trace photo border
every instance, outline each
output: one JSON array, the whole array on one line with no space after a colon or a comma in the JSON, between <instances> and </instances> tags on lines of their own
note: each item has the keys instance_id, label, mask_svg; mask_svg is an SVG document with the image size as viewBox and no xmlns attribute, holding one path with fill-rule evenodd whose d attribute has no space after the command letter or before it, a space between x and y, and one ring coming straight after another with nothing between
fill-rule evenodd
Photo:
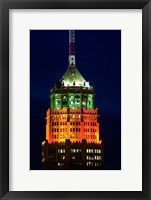
<instances>
[{"instance_id":1,"label":"photo border","mask_svg":"<svg viewBox=\"0 0 151 200\"><path fill-rule=\"evenodd\" d=\"M0 50L0 80L3 80L0 83L0 129L0 178L0 198L5 199L29 199L33 198L38 199L57 199L67 198L74 199L81 199L86 198L93 199L95 198L104 199L104 198L108 200L113 198L128 199L151 199L151 175L149 167L151 163L151 138L150 134L151 126L149 122L151 110L150 101L151 103L151 70L149 69L151 61L149 55L150 51L151 35L151 4L150 0L144 0L146 1L138 0L81 0L79 3L79 0L67 0L63 1L59 0L7 0L0 0L0 44L2 44ZM26 192L9 191L9 33L9 9L142 9L142 78L142 83L143 81L142 90L142 126L142 147L143 151L142 166L142 184L143 188L141 192L137 191L129 192L106 192L98 191L96 192L92 191L88 192L84 191L81 192L77 191L72 192L70 191L59 191L55 192L51 191L43 192L26 191Z\"/></svg>"}]
</instances>

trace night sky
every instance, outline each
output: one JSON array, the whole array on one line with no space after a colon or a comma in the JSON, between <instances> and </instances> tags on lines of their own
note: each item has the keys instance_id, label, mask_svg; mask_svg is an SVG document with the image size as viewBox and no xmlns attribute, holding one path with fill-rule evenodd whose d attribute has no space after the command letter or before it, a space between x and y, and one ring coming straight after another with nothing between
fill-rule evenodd
<instances>
[{"instance_id":1,"label":"night sky","mask_svg":"<svg viewBox=\"0 0 151 200\"><path fill-rule=\"evenodd\" d=\"M95 107L98 107L100 111L100 116L101 136L104 141L104 161L105 169L110 170L121 170L121 30L75 30L76 44L75 48L76 54L76 66L85 79L90 82L90 86L94 86L95 92ZM30 169L33 170L41 169L41 142L45 139L46 111L49 107L50 103L49 97L51 88L54 87L55 82L60 80L68 66L68 30L31 30L30 33Z\"/></svg>"}]
</instances>

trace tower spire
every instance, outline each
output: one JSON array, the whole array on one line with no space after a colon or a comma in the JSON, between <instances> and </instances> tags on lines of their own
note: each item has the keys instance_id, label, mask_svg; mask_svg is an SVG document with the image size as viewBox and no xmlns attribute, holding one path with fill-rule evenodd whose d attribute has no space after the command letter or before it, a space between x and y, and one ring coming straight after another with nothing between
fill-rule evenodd
<instances>
[{"instance_id":1,"label":"tower spire","mask_svg":"<svg viewBox=\"0 0 151 200\"><path fill-rule=\"evenodd\" d=\"M75 66L75 31L73 30L69 30L69 66Z\"/></svg>"}]
</instances>

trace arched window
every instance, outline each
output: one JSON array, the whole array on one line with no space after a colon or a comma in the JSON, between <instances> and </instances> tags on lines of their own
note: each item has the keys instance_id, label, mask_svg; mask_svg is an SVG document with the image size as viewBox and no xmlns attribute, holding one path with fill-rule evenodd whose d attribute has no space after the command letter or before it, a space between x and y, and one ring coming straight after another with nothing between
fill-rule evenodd
<instances>
[{"instance_id":1,"label":"arched window","mask_svg":"<svg viewBox=\"0 0 151 200\"><path fill-rule=\"evenodd\" d=\"M75 86L75 81L73 81L73 86Z\"/></svg>"}]
</instances>

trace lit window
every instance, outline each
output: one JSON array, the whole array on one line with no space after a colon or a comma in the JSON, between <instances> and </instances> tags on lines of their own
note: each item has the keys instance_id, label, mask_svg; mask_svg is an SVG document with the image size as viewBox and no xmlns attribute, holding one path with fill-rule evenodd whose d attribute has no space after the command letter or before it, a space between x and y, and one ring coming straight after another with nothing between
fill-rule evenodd
<instances>
[{"instance_id":1,"label":"lit window","mask_svg":"<svg viewBox=\"0 0 151 200\"><path fill-rule=\"evenodd\" d=\"M77 151L75 149L71 149L71 153L75 153Z\"/></svg>"},{"instance_id":2,"label":"lit window","mask_svg":"<svg viewBox=\"0 0 151 200\"><path fill-rule=\"evenodd\" d=\"M99 160L101 160L101 156L97 156L99 157Z\"/></svg>"},{"instance_id":3,"label":"lit window","mask_svg":"<svg viewBox=\"0 0 151 200\"><path fill-rule=\"evenodd\" d=\"M61 152L59 153L65 153L65 149L57 149Z\"/></svg>"}]
</instances>

